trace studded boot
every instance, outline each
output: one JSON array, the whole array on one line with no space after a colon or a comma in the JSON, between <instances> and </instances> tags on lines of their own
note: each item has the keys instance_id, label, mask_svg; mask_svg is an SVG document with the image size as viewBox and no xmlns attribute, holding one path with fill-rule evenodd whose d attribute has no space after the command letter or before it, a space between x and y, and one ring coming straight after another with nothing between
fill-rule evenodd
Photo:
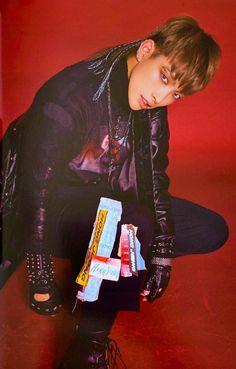
<instances>
[{"instance_id":1,"label":"studded boot","mask_svg":"<svg viewBox=\"0 0 236 369\"><path fill-rule=\"evenodd\" d=\"M39 314L46 315L54 315L58 313L61 302L57 286L54 277L53 262L50 254L43 253L37 254L26 252L26 261L30 285L29 290L29 304L32 309ZM49 294L49 298L45 301L37 301L35 298L35 294Z\"/></svg>"}]
</instances>

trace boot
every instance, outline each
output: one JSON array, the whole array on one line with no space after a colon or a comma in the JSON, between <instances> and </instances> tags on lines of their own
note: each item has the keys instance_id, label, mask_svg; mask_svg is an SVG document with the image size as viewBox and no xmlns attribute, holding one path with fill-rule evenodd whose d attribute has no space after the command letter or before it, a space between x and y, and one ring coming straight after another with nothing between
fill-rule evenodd
<instances>
[{"instance_id":1,"label":"boot","mask_svg":"<svg viewBox=\"0 0 236 369\"><path fill-rule=\"evenodd\" d=\"M29 280L30 284L29 291L29 302L30 308L39 314L46 315L54 315L58 313L61 303L57 285L54 278L53 264L52 260L51 255L44 253L39 254L35 254L27 252L26 255L26 260ZM45 301L39 301L35 300L34 295L37 294L49 294L49 299Z\"/></svg>"},{"instance_id":2,"label":"boot","mask_svg":"<svg viewBox=\"0 0 236 369\"><path fill-rule=\"evenodd\" d=\"M127 368L123 361L119 350L117 345L114 341L107 337L107 331L93 332L86 336L81 334L77 331L68 350L67 351L62 363L61 364L58 369L113 369L117 368L117 362L116 360L118 356L122 363L124 368Z\"/></svg>"}]
</instances>

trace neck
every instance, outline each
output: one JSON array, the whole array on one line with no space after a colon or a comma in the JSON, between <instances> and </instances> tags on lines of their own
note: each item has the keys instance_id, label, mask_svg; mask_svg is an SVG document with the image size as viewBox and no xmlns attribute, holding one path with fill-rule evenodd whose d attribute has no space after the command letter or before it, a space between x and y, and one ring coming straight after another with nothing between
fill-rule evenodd
<instances>
[{"instance_id":1,"label":"neck","mask_svg":"<svg viewBox=\"0 0 236 369\"><path fill-rule=\"evenodd\" d=\"M128 79L129 79L133 69L136 65L138 62L136 58L136 52L132 52L134 53L130 53L127 57L127 63L128 75Z\"/></svg>"}]
</instances>

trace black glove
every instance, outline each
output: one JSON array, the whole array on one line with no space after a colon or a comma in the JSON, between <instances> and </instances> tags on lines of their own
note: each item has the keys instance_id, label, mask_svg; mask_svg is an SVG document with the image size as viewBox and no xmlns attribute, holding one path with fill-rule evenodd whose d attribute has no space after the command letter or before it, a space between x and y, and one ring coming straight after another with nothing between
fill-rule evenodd
<instances>
[{"instance_id":1,"label":"black glove","mask_svg":"<svg viewBox=\"0 0 236 369\"><path fill-rule=\"evenodd\" d=\"M171 258L173 254L173 236L165 237L160 236L154 238L151 246L149 251L148 260L147 272L146 279L144 284L142 296L145 296L147 301L152 302L157 298L161 297L168 285L170 277L171 267Z\"/></svg>"},{"instance_id":2,"label":"black glove","mask_svg":"<svg viewBox=\"0 0 236 369\"><path fill-rule=\"evenodd\" d=\"M156 299L160 297L161 297L168 285L170 277L171 267L170 265L150 264L149 264L147 273L145 281L143 288L143 294L141 295L145 296L148 302L152 302ZM150 291L148 295L146 291Z\"/></svg>"}]
</instances>

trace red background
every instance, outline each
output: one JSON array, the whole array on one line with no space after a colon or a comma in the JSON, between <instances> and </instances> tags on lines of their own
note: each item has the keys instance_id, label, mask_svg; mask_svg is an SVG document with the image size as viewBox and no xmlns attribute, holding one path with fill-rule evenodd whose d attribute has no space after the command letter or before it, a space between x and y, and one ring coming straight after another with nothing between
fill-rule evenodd
<instances>
[{"instance_id":1,"label":"red background","mask_svg":"<svg viewBox=\"0 0 236 369\"><path fill-rule=\"evenodd\" d=\"M10 0L2 2L3 54L3 112L4 130L10 121L23 112L29 105L35 92L45 80L64 67L85 57L102 47L143 37L168 18L180 14L188 14L197 18L202 26L215 37L222 47L223 54L221 68L214 79L206 90L193 97L187 98L169 109L170 121L174 144L188 144L222 150L232 150L235 127L236 107L234 103L235 93L235 56L236 48L235 37L236 17L234 0L194 0L144 1L132 0L126 1L98 0L86 1L71 0L67 2L55 0L48 1L44 0Z\"/></svg>"},{"instance_id":2,"label":"red background","mask_svg":"<svg viewBox=\"0 0 236 369\"><path fill-rule=\"evenodd\" d=\"M218 73L205 90L191 97L186 98L169 107L171 138L170 160L171 192L202 204L223 214L230 227L230 238L225 247L213 254L177 259L168 291L158 303L142 307L143 314L137 319L135 313L121 314L112 334L118 340L130 369L153 369L158 367L168 369L232 369L235 365L236 285L235 274L236 253L235 248L235 211L236 147L235 143L236 107L235 101L236 39L235 35L236 23L235 0L135 0L91 0L87 2L78 0L63 1L55 0L9 0L2 1L3 87L3 126L5 130L9 123L29 106L35 93L44 81L66 66L75 62L104 47L143 37L171 16L186 14L196 17L203 28L213 35L222 47L222 62ZM52 349L47 349L45 342L59 350L62 338L52 336L52 327L69 324L70 316L65 311L53 322L37 316L27 308L25 275L22 267L10 281L3 293L6 304L3 334L7 353L5 369L17 368L17 361L21 359L22 367L32 369L33 365L28 358L29 346L38 361L39 345L48 359L43 368L51 369ZM10 355L13 346L19 351L15 356ZM33 320L38 329L33 332L30 325ZM17 300L18 310L13 311L7 306L14 306Z\"/></svg>"},{"instance_id":3,"label":"red background","mask_svg":"<svg viewBox=\"0 0 236 369\"><path fill-rule=\"evenodd\" d=\"M176 176L189 174L200 175L202 166L211 170L221 167L223 171L223 177L231 181L235 176L235 161L236 147L235 143L236 109L235 99L236 41L235 35L236 21L235 0L170 0L165 2L153 0L141 1L92 0L88 2L73 0L68 1L48 0L9 0L2 2L3 86L3 131L11 121L27 109L35 93L42 83L64 67L77 61L104 47L144 37L167 18L181 14L188 14L197 18L201 26L214 36L222 47L222 62L219 71L206 89L169 107L169 118L171 133L170 165L169 169L170 173L175 172L172 183L174 193L182 195L178 185L173 187ZM191 167L186 163L191 160ZM213 176L212 181L219 179Z\"/></svg>"}]
</instances>

